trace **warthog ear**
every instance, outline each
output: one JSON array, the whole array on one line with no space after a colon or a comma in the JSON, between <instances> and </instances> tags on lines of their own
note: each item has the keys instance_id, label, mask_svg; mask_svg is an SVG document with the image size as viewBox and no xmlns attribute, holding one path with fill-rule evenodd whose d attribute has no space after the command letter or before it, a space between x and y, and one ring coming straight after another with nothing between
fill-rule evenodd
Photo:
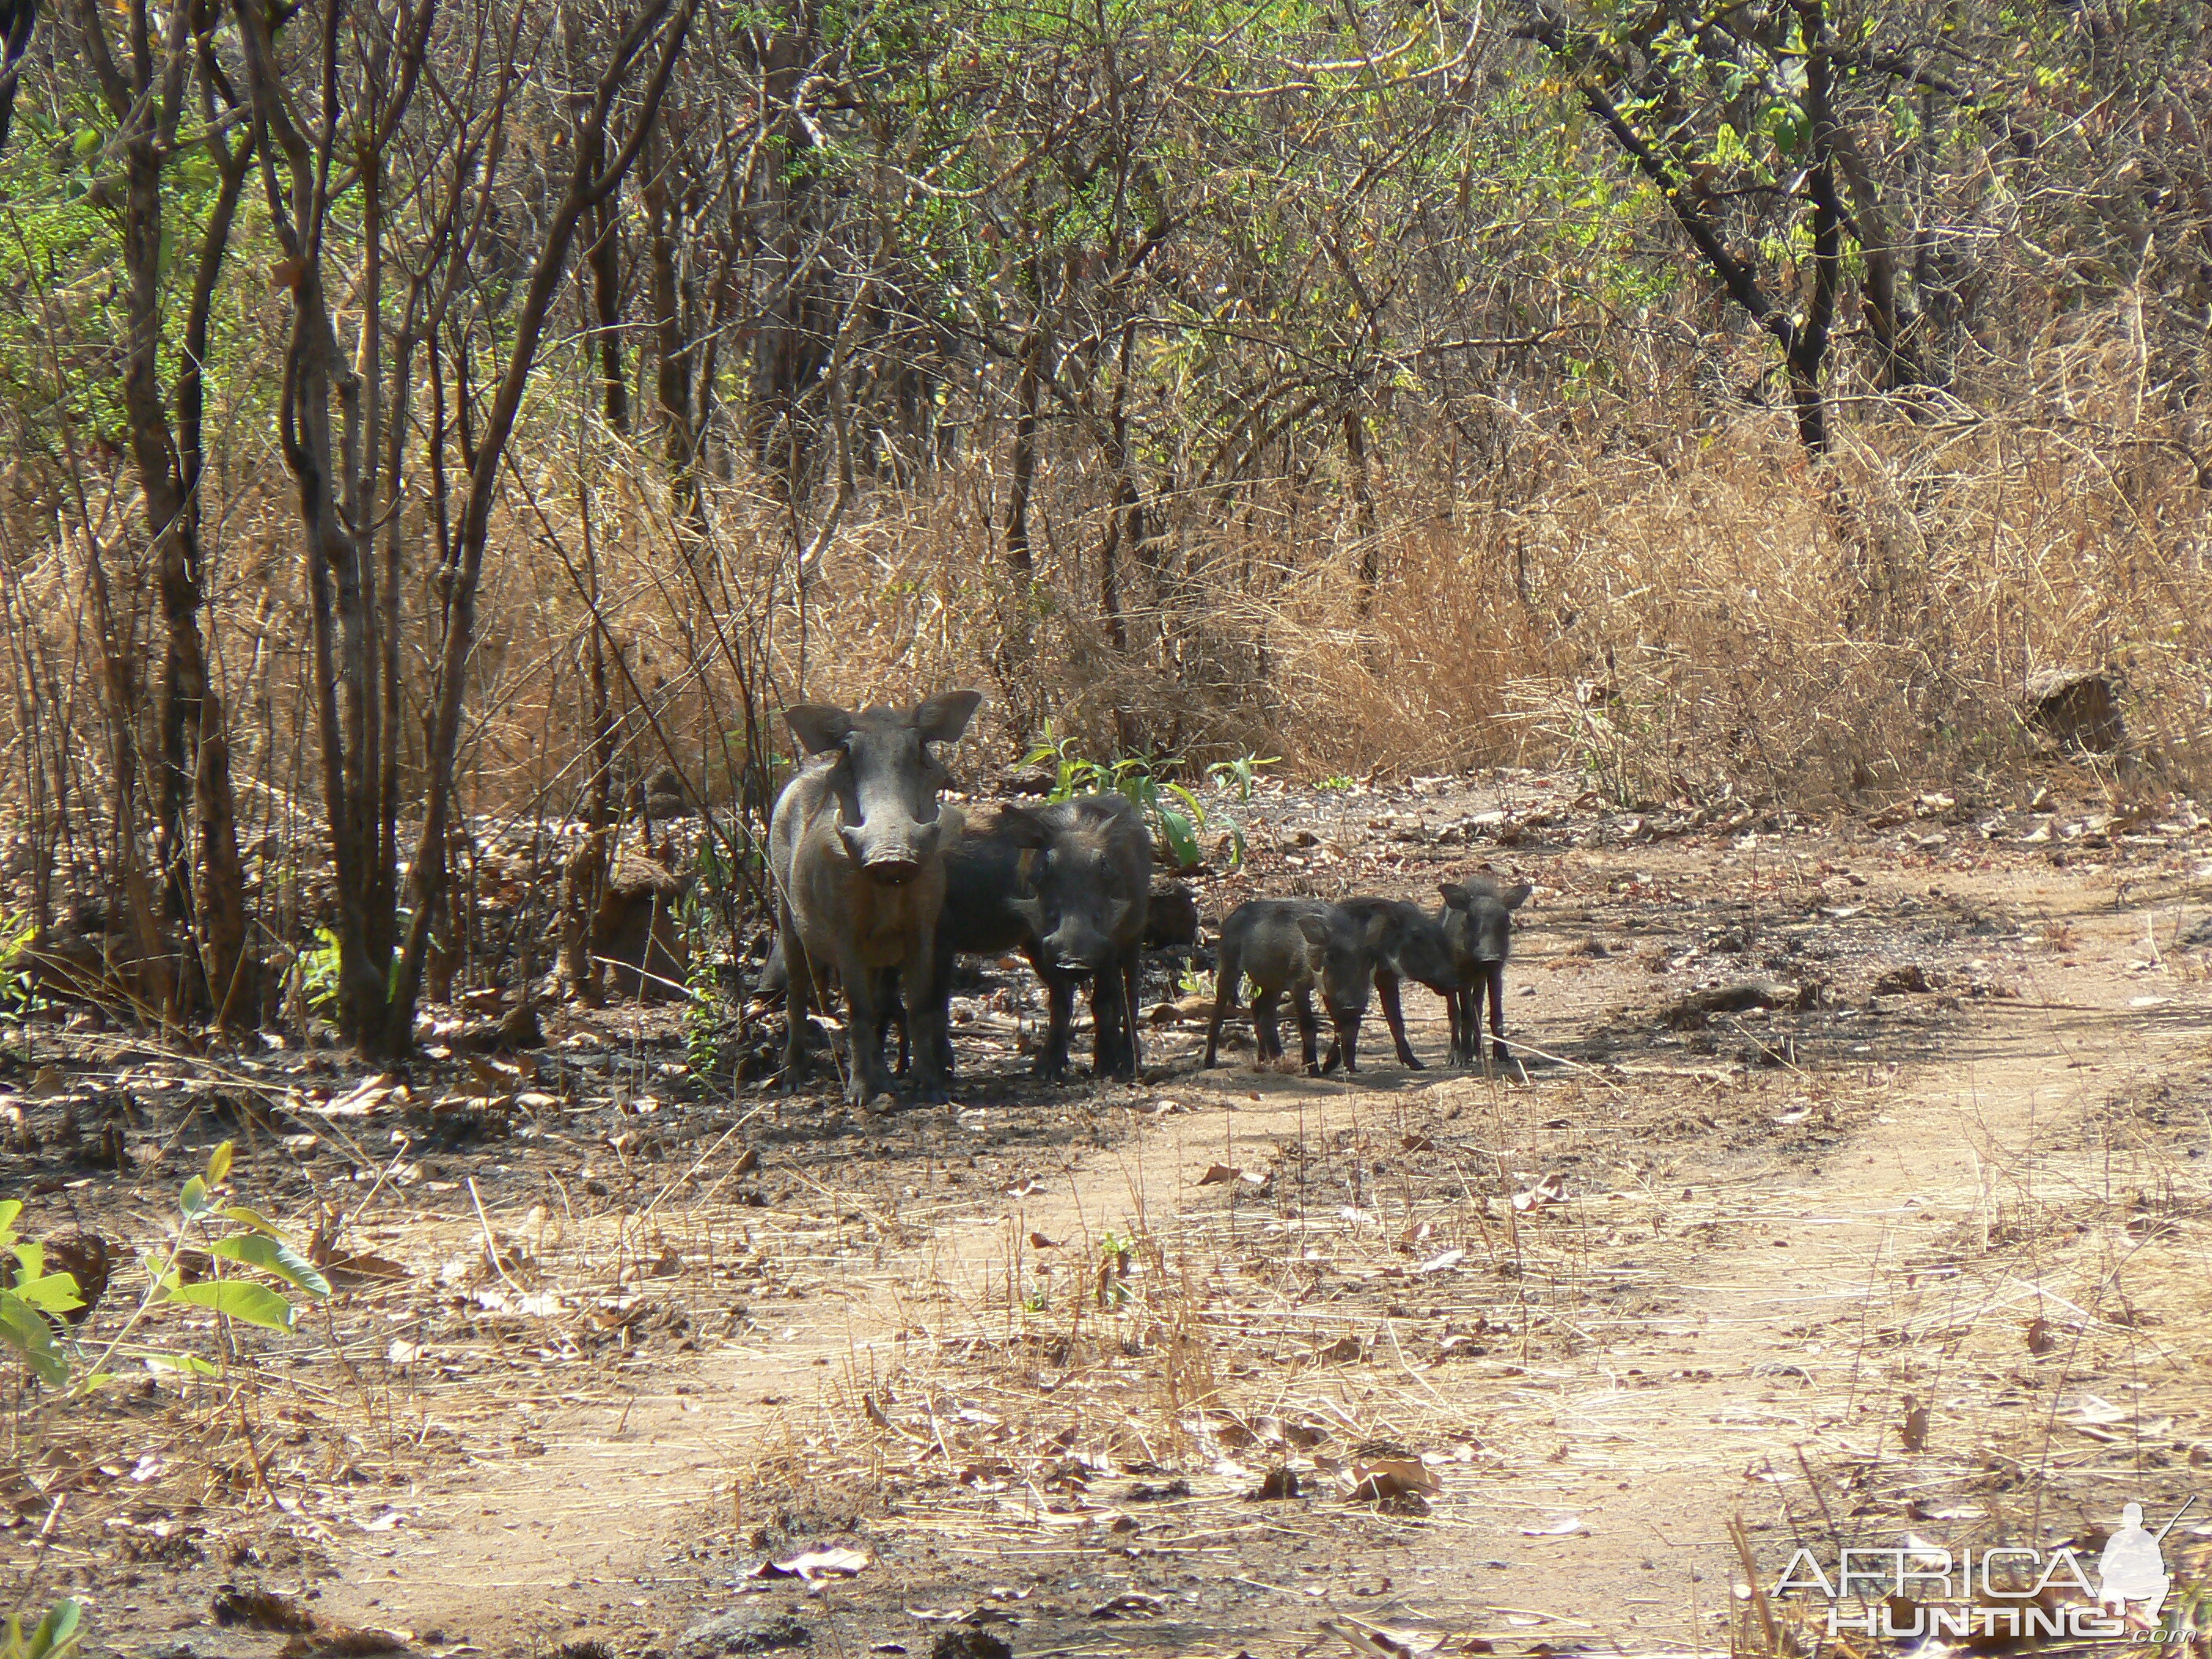
<instances>
[{"instance_id":1,"label":"warthog ear","mask_svg":"<svg viewBox=\"0 0 2212 1659\"><path fill-rule=\"evenodd\" d=\"M1377 912L1369 915L1365 923L1364 934L1365 941L1370 949L1381 947L1389 927L1389 918L1386 913Z\"/></svg>"},{"instance_id":2,"label":"warthog ear","mask_svg":"<svg viewBox=\"0 0 2212 1659\"><path fill-rule=\"evenodd\" d=\"M1468 889L1461 884L1452 883L1439 884L1438 890L1448 905L1464 906L1468 903L1471 896Z\"/></svg>"},{"instance_id":3,"label":"warthog ear","mask_svg":"<svg viewBox=\"0 0 2212 1659\"><path fill-rule=\"evenodd\" d=\"M956 741L962 735L982 699L982 694L974 690L963 690L938 693L915 706L915 723L922 741Z\"/></svg>"},{"instance_id":4,"label":"warthog ear","mask_svg":"<svg viewBox=\"0 0 2212 1659\"><path fill-rule=\"evenodd\" d=\"M1533 894L1533 884L1524 881L1498 894L1499 902L1509 910L1518 909Z\"/></svg>"},{"instance_id":5,"label":"warthog ear","mask_svg":"<svg viewBox=\"0 0 2212 1659\"><path fill-rule=\"evenodd\" d=\"M1051 828L1032 811L1018 806L1001 806L999 812L995 832L1009 843L1020 848L1039 850L1048 848L1051 839Z\"/></svg>"},{"instance_id":6,"label":"warthog ear","mask_svg":"<svg viewBox=\"0 0 2212 1659\"><path fill-rule=\"evenodd\" d=\"M827 705L802 704L786 708L785 720L808 754L816 754L840 745L854 729L854 718L848 710Z\"/></svg>"},{"instance_id":7,"label":"warthog ear","mask_svg":"<svg viewBox=\"0 0 2212 1659\"><path fill-rule=\"evenodd\" d=\"M1310 943L1316 947L1326 948L1329 942L1329 930L1325 921L1318 916L1308 914L1298 915L1296 919L1297 927Z\"/></svg>"}]
</instances>

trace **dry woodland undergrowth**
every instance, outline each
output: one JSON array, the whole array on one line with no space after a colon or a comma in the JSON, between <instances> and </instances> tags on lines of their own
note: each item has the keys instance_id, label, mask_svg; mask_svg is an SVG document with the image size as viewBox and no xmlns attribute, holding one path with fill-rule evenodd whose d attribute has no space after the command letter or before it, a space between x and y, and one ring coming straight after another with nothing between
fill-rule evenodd
<instances>
[{"instance_id":1,"label":"dry woodland undergrowth","mask_svg":"<svg viewBox=\"0 0 2212 1659\"><path fill-rule=\"evenodd\" d=\"M869 1135L817 1100L729 1092L687 1073L678 1015L623 1006L550 1015L550 1047L526 1062L432 1055L400 1085L311 1050L198 1055L37 1019L10 1046L5 1182L48 1237L82 1228L143 1249L180 1179L228 1138L236 1191L307 1239L338 1289L289 1339L172 1316L158 1339L217 1363L207 1381L132 1374L73 1413L15 1382L5 1536L27 1598L82 1593L112 1639L204 1624L223 1583L314 1594L331 1652L349 1626L396 1626L439 1652L592 1637L640 1653L732 1604L848 1644L933 1641L928 1614L1014 1620L1016 1650L1291 1651L1359 1619L1424 1644L1818 1644L1802 1607L1735 1600L1731 1514L1768 1583L1796 1544L2094 1540L2124 1494L2163 1516L2197 1489L2212 1440L2204 1351L2212 1060L2190 1017L2205 979L2191 937L2210 826L2185 802L2134 820L2061 804L1984 816L1926 803L1881 830L1746 817L1717 831L1601 809L1538 778L1255 801L1249 866L1209 881L1209 915L1248 890L1408 890L1495 859L1539 879L1510 1000L1528 1078L1401 1073L1375 1030L1361 1087L1193 1066L1196 1027L1149 1027L1153 1079L1139 1089L1048 1091L1018 1079L1031 1001L1015 975L957 1004L967 1087L955 1112L896 1114ZM1800 1012L1672 1016L1686 991L1753 972L1822 988ZM856 1548L872 1565L814 1598L744 1573L816 1548ZM440 1569L485 1559L519 1594L495 1612ZM591 1510L608 1540L530 1541L558 1506ZM2184 1523L2184 1582L2203 1583L2203 1516ZM1680 1550L1655 1548L1637 1513L1680 1515ZM103 1342L137 1294L118 1288L82 1332ZM1979 1173L1954 1190L1930 1171L1965 1149ZM1415 1045L1433 1056L1442 1029L1416 997ZM1740 1294L1747 1282L1806 1309L1785 1318Z\"/></svg>"},{"instance_id":2,"label":"dry woodland undergrowth","mask_svg":"<svg viewBox=\"0 0 2212 1659\"><path fill-rule=\"evenodd\" d=\"M1921 423L1869 410L1822 464L1808 465L1781 411L1653 393L1506 433L1497 492L1468 495L1437 453L1377 460L1373 544L1349 532L1349 504L1329 472L1267 483L1230 519L1167 500L1176 552L1122 596L1126 650L1105 646L1088 561L1107 514L1072 493L1026 605L993 548L1007 483L989 450L896 489L862 488L838 538L798 580L786 508L756 479L702 479L708 536L678 525L650 458L618 452L578 471L569 446L533 450L525 496L501 509L473 665L463 804L478 817L573 814L592 766L583 713L594 632L617 650L607 672L617 771L631 784L668 764L710 799L729 800L750 755L745 720L802 698L861 700L968 683L989 692L975 750L993 754L1036 739L1047 720L1096 754L1136 747L1202 761L1259 752L1308 777L1382 775L1504 762L1580 764L1621 801L1737 789L1801 803L1914 783L1990 787L2033 748L2019 725L2023 688L2039 670L2112 669L2126 684L2135 753L2175 782L2193 781L2206 731L2205 482L2129 362L2142 345L2124 305L2057 317L2008 380L2001 413L1947 408ZM243 536L210 587L209 652L234 733L240 838L270 883L319 860L305 641L283 489L252 475L223 484ZM80 537L13 548L5 569L15 697L0 713L0 736L98 785L107 749L92 691L103 671ZM599 568L598 623L576 576L587 543ZM99 518L122 523L131 494L120 474ZM1353 579L1370 550L1380 577L1370 596ZM1754 380L1760 346L1731 345Z\"/></svg>"}]
</instances>

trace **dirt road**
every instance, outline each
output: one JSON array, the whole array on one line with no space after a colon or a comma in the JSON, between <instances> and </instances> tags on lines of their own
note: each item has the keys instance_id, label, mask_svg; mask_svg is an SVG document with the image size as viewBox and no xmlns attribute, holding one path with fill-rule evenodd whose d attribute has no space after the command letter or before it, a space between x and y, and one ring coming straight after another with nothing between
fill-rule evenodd
<instances>
[{"instance_id":1,"label":"dirt road","mask_svg":"<svg viewBox=\"0 0 2212 1659\"><path fill-rule=\"evenodd\" d=\"M513 1439L470 1424L479 1463L407 1493L401 1522L338 1552L321 1601L349 1621L405 1626L430 1647L603 1640L614 1653L667 1647L706 1619L684 1652L749 1651L805 1627L819 1651L925 1651L957 1615L1000 1632L1018 1652L1302 1652L1364 1620L1412 1646L1717 1650L1750 1617L1733 1519L1768 1583L1797 1545L2094 1540L2126 1498L2178 1505L2206 1463L2207 995L2179 933L2193 869L2056 868L2036 854L1907 864L1875 840L1784 846L1779 857L1682 848L1542 860L1512 1006L1518 1036L1547 1057L1499 1080L1374 1066L1357 1083L1189 1068L1194 1034L1157 1031L1145 1087L1072 1099L986 1080L957 1115L821 1144L758 1139L761 1175L795 1174L751 1236L777 1289L697 1354L512 1419ZM1749 909L1785 964L1823 964L1824 1008L1668 1031L1652 1013ZM870 1565L820 1586L747 1577L760 1563L828 1546L858 1549ZM1435 1486L1379 1504L1344 1495L1378 1462ZM817 1234L769 1243L779 1213L805 1208ZM1270 1469L1295 1476L1298 1497L1255 1499ZM1416 1025L1416 1047L1441 1054L1434 1020ZM1849 903L1821 904L1844 870Z\"/></svg>"}]
</instances>

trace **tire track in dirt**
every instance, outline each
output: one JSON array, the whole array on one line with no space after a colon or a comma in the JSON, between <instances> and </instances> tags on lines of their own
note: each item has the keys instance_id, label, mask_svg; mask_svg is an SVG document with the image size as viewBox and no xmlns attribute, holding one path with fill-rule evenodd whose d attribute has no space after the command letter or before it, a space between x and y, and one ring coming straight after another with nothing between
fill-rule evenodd
<instances>
[{"instance_id":1,"label":"tire track in dirt","mask_svg":"<svg viewBox=\"0 0 2212 1659\"><path fill-rule=\"evenodd\" d=\"M1881 1328L1948 1317L1942 1291L1899 1287L1923 1240L1988 1217L2031 1156L2073 1133L2110 1073L2197 1057L2204 1044L2186 1029L2146 1037L2142 1018L2117 1006L2001 1030L2019 1013L1992 1013L1966 1034L1977 1051L1913 1067L1887 1088L1874 1124L1823 1154L1816 1169L1682 1165L1668 1179L1759 1210L1758 1226L1718 1229L1716 1242L1664 1236L1609 1252L1611 1266L1638 1271L1646 1299L1673 1306L1559 1363L1407 1370L1393 1385L1429 1394L1439 1416L1473 1426L1487 1453L1471 1470L1451 1470L1434 1519L1373 1559L1389 1568L1389 1590L1363 1601L1248 1588L1232 1624L1245 1646L1309 1644L1325 1606L1386 1623L1553 1640L1605 1636L1629 1648L1716 1644L1738 1569L1724 1527L1741 1512L1763 1553L1780 1537L1775 1474L1794 1475L1798 1456L1900 1458L1895 1443L1901 1388L1876 1339ZM1087 1152L996 1212L952 1221L878 1264L886 1289L849 1295L834 1320L816 1303L792 1310L777 1340L724 1350L620 1406L579 1404L531 1434L545 1449L424 1500L414 1536L356 1547L326 1598L351 1620L554 1633L668 1619L654 1609L727 1605L730 1560L686 1561L684 1545L720 1494L726 1527L729 1472L825 1401L825 1387L896 1358L916 1298L932 1285L981 1307L1034 1231L1086 1251L1106 1230L1170 1224L1208 1164L1256 1168L1297 1140L1476 1085L1383 1073L1374 1087L1231 1073L1168 1078L1149 1092L1180 1104L1107 1149ZM2140 918L2117 916L2092 927L2092 967L2117 961ZM1326 1547L1336 1566L1373 1573L1355 1527ZM878 1599L893 1604L915 1584L886 1581ZM1116 1626L1124 1648L1146 1650L1143 1631ZM1539 1535L1571 1516L1582 1526L1573 1534Z\"/></svg>"}]
</instances>

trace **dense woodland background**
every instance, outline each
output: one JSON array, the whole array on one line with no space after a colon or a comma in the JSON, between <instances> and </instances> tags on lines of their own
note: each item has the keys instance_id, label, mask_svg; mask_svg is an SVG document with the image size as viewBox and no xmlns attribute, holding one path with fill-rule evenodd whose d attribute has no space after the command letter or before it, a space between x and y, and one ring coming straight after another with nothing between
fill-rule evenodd
<instances>
[{"instance_id":1,"label":"dense woodland background","mask_svg":"<svg viewBox=\"0 0 2212 1659\"><path fill-rule=\"evenodd\" d=\"M2133 775L2190 788L2212 753L2206 371L2212 289L2212 18L2162 0L1540 3L907 0L4 0L12 125L0 152L0 750L17 941L89 938L149 1015L251 1024L301 982L293 956L327 927L340 1027L370 1052L405 1047L422 992L445 993L492 823L582 822L567 880L586 903L624 809L664 768L727 811L718 856L740 872L790 702L986 687L973 770L1050 735L1096 757L1273 757L1307 777L1527 760L1577 766L1624 802L1736 793L1802 805L1926 787L1997 791L2037 750L2019 698L2039 670L2106 666L2125 684Z\"/></svg>"}]
</instances>

